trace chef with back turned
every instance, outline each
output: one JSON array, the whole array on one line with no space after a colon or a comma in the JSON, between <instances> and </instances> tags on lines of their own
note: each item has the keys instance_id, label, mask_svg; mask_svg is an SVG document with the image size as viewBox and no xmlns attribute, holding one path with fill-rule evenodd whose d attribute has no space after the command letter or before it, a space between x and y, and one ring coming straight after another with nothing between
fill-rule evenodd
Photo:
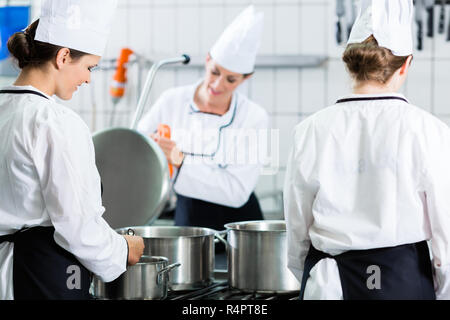
<instances>
[{"instance_id":1,"label":"chef with back turned","mask_svg":"<svg viewBox=\"0 0 450 320\"><path fill-rule=\"evenodd\" d=\"M352 29L343 60L353 81L353 92L341 98L334 104L305 119L295 127L294 146L289 157L284 189L284 204L287 223L288 255L288 266L301 283L300 299L450 299L450 133L447 125L429 113L411 104L408 99L398 92L406 79L411 65L413 51L412 32L413 0L362 0L360 13ZM429 241L433 258L430 262Z\"/></svg>"},{"instance_id":2,"label":"chef with back turned","mask_svg":"<svg viewBox=\"0 0 450 320\"><path fill-rule=\"evenodd\" d=\"M126 270L127 264L136 264L143 252L144 246L142 238L135 236L122 236L112 230L102 217L103 212L100 177L96 167L93 143L88 127L76 113L55 101L53 94L64 100L70 100L79 85L90 82L90 72L97 64L103 52L117 0L43 0L40 18L23 31L14 34L8 41L8 48L22 72L13 85L0 89L0 299L88 299L92 272L105 282L113 281Z\"/></svg>"}]
</instances>

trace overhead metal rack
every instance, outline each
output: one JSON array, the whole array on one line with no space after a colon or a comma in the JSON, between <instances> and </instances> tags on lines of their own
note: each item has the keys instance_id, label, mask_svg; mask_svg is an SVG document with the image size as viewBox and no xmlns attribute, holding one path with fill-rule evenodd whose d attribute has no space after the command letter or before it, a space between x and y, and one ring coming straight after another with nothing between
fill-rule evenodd
<instances>
[{"instance_id":1,"label":"overhead metal rack","mask_svg":"<svg viewBox=\"0 0 450 320\"><path fill-rule=\"evenodd\" d=\"M256 57L255 68L314 68L323 66L328 59L328 57L319 55L261 55ZM205 56L190 56L191 59L188 65L170 65L166 68L203 68L205 64ZM140 67L149 68L153 65L154 62L164 58L162 57L155 56L150 59L140 56L136 59L130 60L128 63L129 66L137 63ZM117 59L102 59L100 63L100 70L111 70L116 68L115 64Z\"/></svg>"},{"instance_id":2,"label":"overhead metal rack","mask_svg":"<svg viewBox=\"0 0 450 320\"><path fill-rule=\"evenodd\" d=\"M324 56L310 55L261 55L256 57L255 68L312 68L319 67L323 65L328 58ZM191 61L188 65L184 66L174 65L173 68L203 68L205 64L205 57L199 56L191 56Z\"/></svg>"}]
</instances>

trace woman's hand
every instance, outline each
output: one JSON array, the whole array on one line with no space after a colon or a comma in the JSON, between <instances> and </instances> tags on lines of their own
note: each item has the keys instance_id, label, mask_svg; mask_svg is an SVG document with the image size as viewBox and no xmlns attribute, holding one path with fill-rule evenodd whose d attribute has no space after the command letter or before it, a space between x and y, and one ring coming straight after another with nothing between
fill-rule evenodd
<instances>
[{"instance_id":1,"label":"woman's hand","mask_svg":"<svg viewBox=\"0 0 450 320\"><path fill-rule=\"evenodd\" d=\"M158 134L150 134L151 138L156 142L157 142L160 147L163 151L166 157L168 162L178 168L180 167L182 162L184 158L184 154L180 151L173 140L159 136Z\"/></svg>"},{"instance_id":2,"label":"woman's hand","mask_svg":"<svg viewBox=\"0 0 450 320\"><path fill-rule=\"evenodd\" d=\"M128 265L135 265L140 259L144 251L145 245L142 237L138 236L124 235L125 238L128 244L128 250L129 248L128 257Z\"/></svg>"}]
</instances>

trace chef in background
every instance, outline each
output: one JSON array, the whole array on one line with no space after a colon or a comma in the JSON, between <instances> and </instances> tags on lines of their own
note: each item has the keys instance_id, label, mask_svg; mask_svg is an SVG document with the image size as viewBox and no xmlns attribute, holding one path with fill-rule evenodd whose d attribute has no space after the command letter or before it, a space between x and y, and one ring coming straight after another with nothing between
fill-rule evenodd
<instances>
[{"instance_id":1,"label":"chef in background","mask_svg":"<svg viewBox=\"0 0 450 320\"><path fill-rule=\"evenodd\" d=\"M177 196L177 203L175 211L175 224L179 226L199 226L222 230L224 225L229 222L264 219L254 191L261 168L259 161L233 161L232 157L249 159L258 152L256 143L232 143L236 141L244 141L246 134L257 134L259 129L268 129L268 114L263 108L235 90L252 76L263 27L263 13L256 13L253 6L249 6L229 25L211 49L206 58L206 72L204 78L191 85L169 89L164 92L139 123L138 130L152 137L163 150L169 163L175 167L173 182L173 188ZM155 133L159 124L169 125L172 131L171 139L165 138Z\"/></svg>"},{"instance_id":2,"label":"chef in background","mask_svg":"<svg viewBox=\"0 0 450 320\"><path fill-rule=\"evenodd\" d=\"M127 264L136 264L143 252L144 246L142 237L122 236L112 230L102 217L104 210L101 199L101 182L96 166L92 138L88 128L81 118L71 110L55 101L53 94L64 100L70 100L79 85L90 82L90 72L97 64L103 52L116 5L116 0L45 0L42 4L42 16L23 31L15 34L8 40L8 49L17 61L21 71L14 85L0 89L0 299L89 299L89 290L92 272L107 282L115 279L126 270Z\"/></svg>"},{"instance_id":3,"label":"chef in background","mask_svg":"<svg viewBox=\"0 0 450 320\"><path fill-rule=\"evenodd\" d=\"M407 77L412 59L413 47L411 28L413 13L413 0L363 0L357 20L353 27L343 59L348 71L354 82L353 92L301 122L295 129L294 146L289 157L284 189L288 247L288 267L302 283L300 297L305 299L450 299L450 169L450 134L448 126L429 113L411 104L399 91ZM427 240L431 240L432 262L431 262Z\"/></svg>"}]
</instances>

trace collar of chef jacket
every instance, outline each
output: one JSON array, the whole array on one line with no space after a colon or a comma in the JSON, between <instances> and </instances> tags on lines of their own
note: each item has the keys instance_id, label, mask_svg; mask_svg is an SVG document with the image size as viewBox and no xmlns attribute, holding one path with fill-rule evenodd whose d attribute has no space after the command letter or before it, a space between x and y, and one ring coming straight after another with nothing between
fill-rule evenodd
<instances>
[{"instance_id":1,"label":"collar of chef jacket","mask_svg":"<svg viewBox=\"0 0 450 320\"><path fill-rule=\"evenodd\" d=\"M233 93L229 110L223 115L219 115L200 111L194 101L194 95L197 88L202 82L204 80L200 80L192 87L191 98L189 102L189 121L191 124L189 138L184 140L180 145L183 153L193 156L206 157L214 157L219 151L223 142L224 130L232 125L236 115L238 100L237 93ZM214 127L205 126L205 123L211 123L212 122Z\"/></svg>"},{"instance_id":2,"label":"collar of chef jacket","mask_svg":"<svg viewBox=\"0 0 450 320\"><path fill-rule=\"evenodd\" d=\"M1 90L11 90L15 91L28 90L37 92L43 95L49 99L50 101L54 101L56 100L52 97L41 91L30 85L22 86L10 85L12 86L6 86L1 88Z\"/></svg>"},{"instance_id":3,"label":"collar of chef jacket","mask_svg":"<svg viewBox=\"0 0 450 320\"><path fill-rule=\"evenodd\" d=\"M410 102L407 99L404 95L400 93L393 92L391 93L382 93L374 94L370 93L366 94L354 94L354 93L339 97L336 102L361 102L375 100L384 100L388 101L391 99L396 99L403 100L408 103Z\"/></svg>"}]
</instances>

